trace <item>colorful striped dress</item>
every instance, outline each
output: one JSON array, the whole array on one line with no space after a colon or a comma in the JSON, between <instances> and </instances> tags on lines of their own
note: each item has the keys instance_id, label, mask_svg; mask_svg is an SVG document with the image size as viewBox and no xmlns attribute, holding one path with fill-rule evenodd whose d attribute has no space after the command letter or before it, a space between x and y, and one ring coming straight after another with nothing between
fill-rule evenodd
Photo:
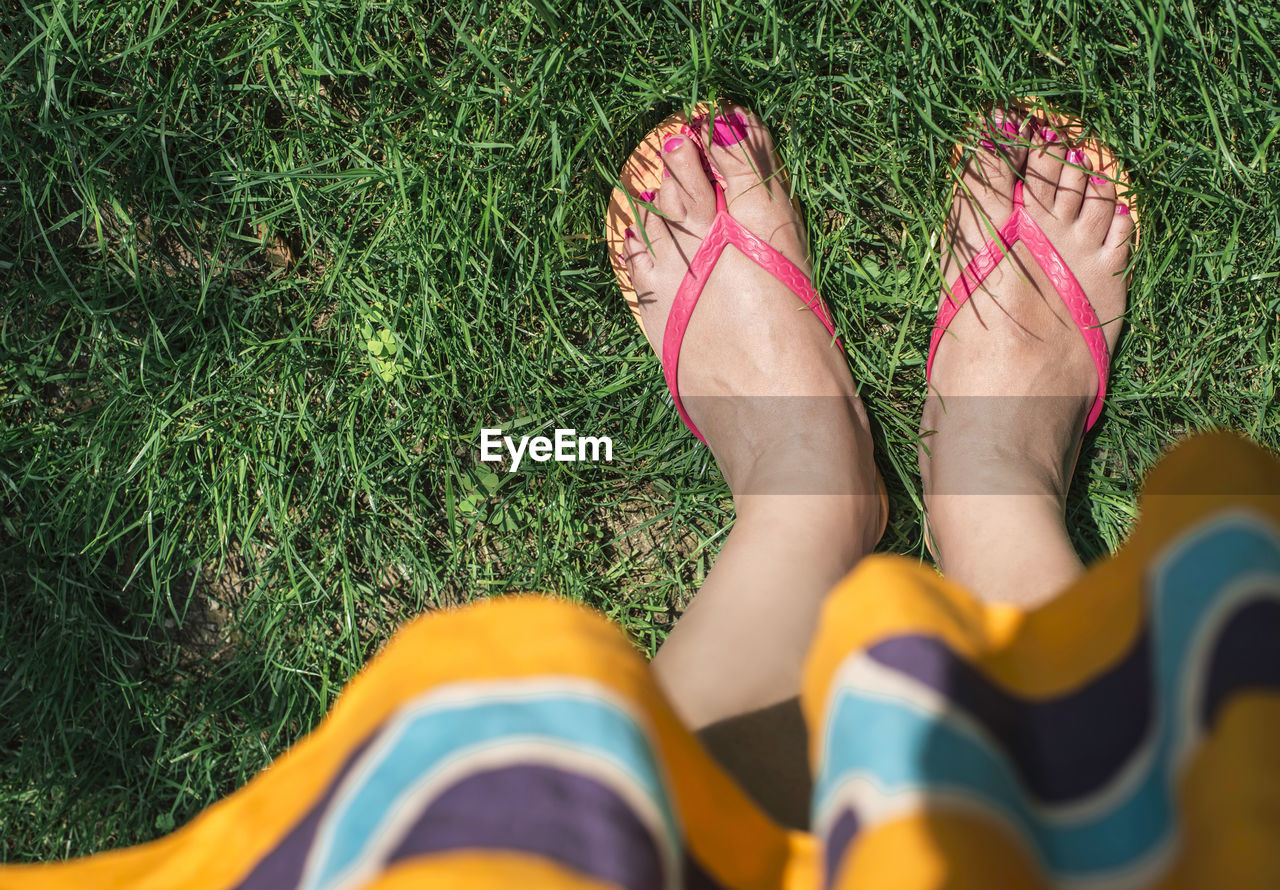
<instances>
[{"instance_id":1,"label":"colorful striped dress","mask_svg":"<svg viewBox=\"0 0 1280 890\"><path fill-rule=\"evenodd\" d=\"M808 660L802 698L815 780L811 832L785 831L760 813L681 725L634 647L606 620L579 606L547 597L516 596L422 617L404 628L350 685L321 727L239 791L159 841L66 863L0 867L0 888L188 888L192 890L389 888L742 888L746 890L860 888L1280 888L1280 463L1234 435L1216 434L1186 442L1158 466L1146 485L1139 522L1119 554L1094 566L1067 592L1036 611L983 603L917 562L887 555L865 559L830 595Z\"/></svg>"}]
</instances>

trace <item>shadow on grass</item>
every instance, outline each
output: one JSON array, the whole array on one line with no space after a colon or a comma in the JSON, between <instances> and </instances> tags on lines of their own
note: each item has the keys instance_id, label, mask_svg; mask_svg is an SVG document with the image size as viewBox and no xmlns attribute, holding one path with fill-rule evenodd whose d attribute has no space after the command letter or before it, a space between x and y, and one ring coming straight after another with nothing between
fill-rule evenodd
<instances>
[{"instance_id":1,"label":"shadow on grass","mask_svg":"<svg viewBox=\"0 0 1280 890\"><path fill-rule=\"evenodd\" d=\"M1073 546L1086 566L1110 556L1111 552L1090 508L1091 498L1087 473L1077 471L1068 490L1066 509L1068 533ZM1084 442L1077 468L1088 468L1103 451L1096 436L1088 436Z\"/></svg>"},{"instance_id":2,"label":"shadow on grass","mask_svg":"<svg viewBox=\"0 0 1280 890\"><path fill-rule=\"evenodd\" d=\"M0 595L5 603L0 626L5 666L0 672L0 698L6 718L0 722L0 793L10 799L11 828L0 841L0 862L31 861L86 854L155 837L182 823L219 796L233 790L267 762L251 721L271 709L258 680L266 673L261 646L238 647L232 656L212 644L192 553L178 546L160 554L149 549L140 530L102 546L95 543L93 520L56 535L36 522L17 526L30 534L0 536ZM4 515L21 520L11 500Z\"/></svg>"}]
</instances>

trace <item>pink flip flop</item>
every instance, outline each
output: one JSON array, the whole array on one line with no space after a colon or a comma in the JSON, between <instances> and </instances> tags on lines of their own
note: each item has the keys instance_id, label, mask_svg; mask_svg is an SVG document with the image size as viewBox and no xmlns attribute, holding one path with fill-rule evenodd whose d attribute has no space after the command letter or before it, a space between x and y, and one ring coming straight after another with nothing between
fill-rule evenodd
<instances>
[{"instance_id":1,"label":"pink flip flop","mask_svg":"<svg viewBox=\"0 0 1280 890\"><path fill-rule=\"evenodd\" d=\"M1099 389L1085 423L1085 433L1093 427L1103 409L1109 377L1110 357L1101 322L1078 281L1044 232L1030 216L1024 206L1023 181L1015 183L1012 214L992 239L970 261L948 289L944 285L932 334L926 368L926 380L929 380L936 352L949 325L964 304L1016 244L1021 240L1046 275L1065 304L1085 340L1098 371ZM1040 112L1058 135L1089 159L1093 175L1110 179L1126 187L1129 183L1110 151L1098 140L1077 140L1084 127L1078 121L1056 112ZM1005 121L1002 134L1007 138L1016 138L1019 128L1013 121ZM993 143L984 139L983 148L996 151ZM957 144L953 159L960 157L964 147ZM1121 204L1122 212L1133 213L1129 205ZM1135 215L1134 246L1137 242L1137 220Z\"/></svg>"},{"instance_id":2,"label":"pink flip flop","mask_svg":"<svg viewBox=\"0 0 1280 890\"><path fill-rule=\"evenodd\" d=\"M683 114L674 114L649 133L634 151L620 173L621 186L613 190L606 221L606 234L614 270L625 297L643 331L638 300L622 255L627 229L636 225L634 207L651 200L661 181L663 167L659 148L675 134L692 137L702 155L716 195L717 213L678 289L662 337L662 363L665 380L680 418L701 442L707 443L684 407L677 385L681 346L693 312L711 274L725 248L732 245L792 291L798 299L814 313L836 343L840 342L829 310L807 276L795 264L729 214L723 184L707 160L701 132L707 116L713 112L712 105L698 105L691 119ZM732 144L743 139L741 119L723 118L715 121L713 137L720 144Z\"/></svg>"}]
</instances>

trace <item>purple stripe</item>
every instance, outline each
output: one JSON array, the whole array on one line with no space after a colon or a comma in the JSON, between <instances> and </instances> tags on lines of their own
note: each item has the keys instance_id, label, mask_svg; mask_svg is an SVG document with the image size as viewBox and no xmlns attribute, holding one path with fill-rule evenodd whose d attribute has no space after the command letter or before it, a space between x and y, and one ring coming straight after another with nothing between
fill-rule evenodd
<instances>
[{"instance_id":1,"label":"purple stripe","mask_svg":"<svg viewBox=\"0 0 1280 890\"><path fill-rule=\"evenodd\" d=\"M914 635L894 637L871 646L867 653L877 662L909 676L947 697L952 703L972 716L996 737L1025 786L1042 801L1062 803L1097 790L1114 777L1138 748L1151 725L1153 691L1149 637L1145 629L1122 659L1076 691L1045 701L1027 701L998 687L936 638Z\"/></svg>"},{"instance_id":2,"label":"purple stripe","mask_svg":"<svg viewBox=\"0 0 1280 890\"><path fill-rule=\"evenodd\" d=\"M1209 662L1207 679L1200 717L1202 725L1206 730L1211 730L1222 708L1236 692L1246 689L1263 689L1280 692L1280 604L1272 600L1256 600L1241 607L1223 627L1213 648Z\"/></svg>"},{"instance_id":3,"label":"purple stripe","mask_svg":"<svg viewBox=\"0 0 1280 890\"><path fill-rule=\"evenodd\" d=\"M626 802L609 787L582 774L543 765L519 764L472 774L444 790L428 806L389 857L387 864L422 855L460 849L517 850L542 856L566 868L630 890L660 890L664 885L664 873L656 841Z\"/></svg>"},{"instance_id":4,"label":"purple stripe","mask_svg":"<svg viewBox=\"0 0 1280 890\"><path fill-rule=\"evenodd\" d=\"M236 886L235 890L279 890L298 886L307 857L311 848L319 825L338 787L379 732L375 732L358 745L348 756L319 799L285 837L261 859L249 874ZM287 794L289 790L285 789L281 792Z\"/></svg>"},{"instance_id":5,"label":"purple stripe","mask_svg":"<svg viewBox=\"0 0 1280 890\"><path fill-rule=\"evenodd\" d=\"M822 886L827 890L834 887L839 869L860 828L858 817L852 809L845 809L839 815L823 839L825 872Z\"/></svg>"}]
</instances>

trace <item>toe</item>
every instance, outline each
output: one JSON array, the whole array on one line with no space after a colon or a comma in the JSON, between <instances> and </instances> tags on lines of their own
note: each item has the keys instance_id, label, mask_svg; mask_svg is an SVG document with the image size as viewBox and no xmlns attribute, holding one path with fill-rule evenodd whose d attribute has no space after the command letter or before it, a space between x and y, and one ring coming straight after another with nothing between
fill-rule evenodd
<instances>
[{"instance_id":1,"label":"toe","mask_svg":"<svg viewBox=\"0 0 1280 890\"><path fill-rule=\"evenodd\" d=\"M1059 133L1049 124L1037 125L1033 138L1033 145L1029 151L1025 176L1025 191L1028 197L1044 209L1052 211L1067 149Z\"/></svg>"},{"instance_id":2,"label":"toe","mask_svg":"<svg viewBox=\"0 0 1280 890\"><path fill-rule=\"evenodd\" d=\"M714 194L702 163L702 154L693 139L678 135L668 137L663 146L664 180L654 203L673 230L693 233L701 235L711 223L715 212Z\"/></svg>"},{"instance_id":3,"label":"toe","mask_svg":"<svg viewBox=\"0 0 1280 890\"><path fill-rule=\"evenodd\" d=\"M663 219L645 207L641 207L637 225L626 229L622 255L633 285L642 304L647 293L651 295L654 285L655 261L655 253L662 240L670 237Z\"/></svg>"},{"instance_id":4,"label":"toe","mask_svg":"<svg viewBox=\"0 0 1280 890\"><path fill-rule=\"evenodd\" d=\"M773 141L767 128L750 110L726 102L715 114L696 121L711 166L724 180L727 199L731 202L741 194L761 184L762 178L772 180L768 173L773 170Z\"/></svg>"},{"instance_id":5,"label":"toe","mask_svg":"<svg viewBox=\"0 0 1280 890\"><path fill-rule=\"evenodd\" d=\"M1116 203L1111 223L1108 229L1104 245L1118 251L1123 251L1122 261L1127 262L1129 250L1136 226L1128 205L1124 203Z\"/></svg>"},{"instance_id":6,"label":"toe","mask_svg":"<svg viewBox=\"0 0 1280 890\"><path fill-rule=\"evenodd\" d=\"M1014 111L996 108L992 110L984 125L978 148L963 174L967 186L980 198L985 192L1002 199L1007 197L1011 208L1013 185L1023 174L1032 140L1034 119Z\"/></svg>"},{"instance_id":7,"label":"toe","mask_svg":"<svg viewBox=\"0 0 1280 890\"><path fill-rule=\"evenodd\" d=\"M1016 113L995 109L985 123L978 146L965 164L946 226L946 241L949 246L943 258L943 279L950 283L969 260L994 236L997 229L1007 221L1013 211L1014 187L1025 167L1032 122Z\"/></svg>"},{"instance_id":8,"label":"toe","mask_svg":"<svg viewBox=\"0 0 1280 890\"><path fill-rule=\"evenodd\" d=\"M1101 245L1104 241L1115 217L1116 199L1115 183L1105 175L1091 174L1088 179L1079 216L1080 223L1086 225L1096 238L1095 243Z\"/></svg>"},{"instance_id":9,"label":"toe","mask_svg":"<svg viewBox=\"0 0 1280 890\"><path fill-rule=\"evenodd\" d=\"M1078 148L1072 148L1065 153L1064 160L1059 177L1054 205L1054 214L1064 221L1074 220L1079 213L1089 181L1091 164L1085 152Z\"/></svg>"}]
</instances>

